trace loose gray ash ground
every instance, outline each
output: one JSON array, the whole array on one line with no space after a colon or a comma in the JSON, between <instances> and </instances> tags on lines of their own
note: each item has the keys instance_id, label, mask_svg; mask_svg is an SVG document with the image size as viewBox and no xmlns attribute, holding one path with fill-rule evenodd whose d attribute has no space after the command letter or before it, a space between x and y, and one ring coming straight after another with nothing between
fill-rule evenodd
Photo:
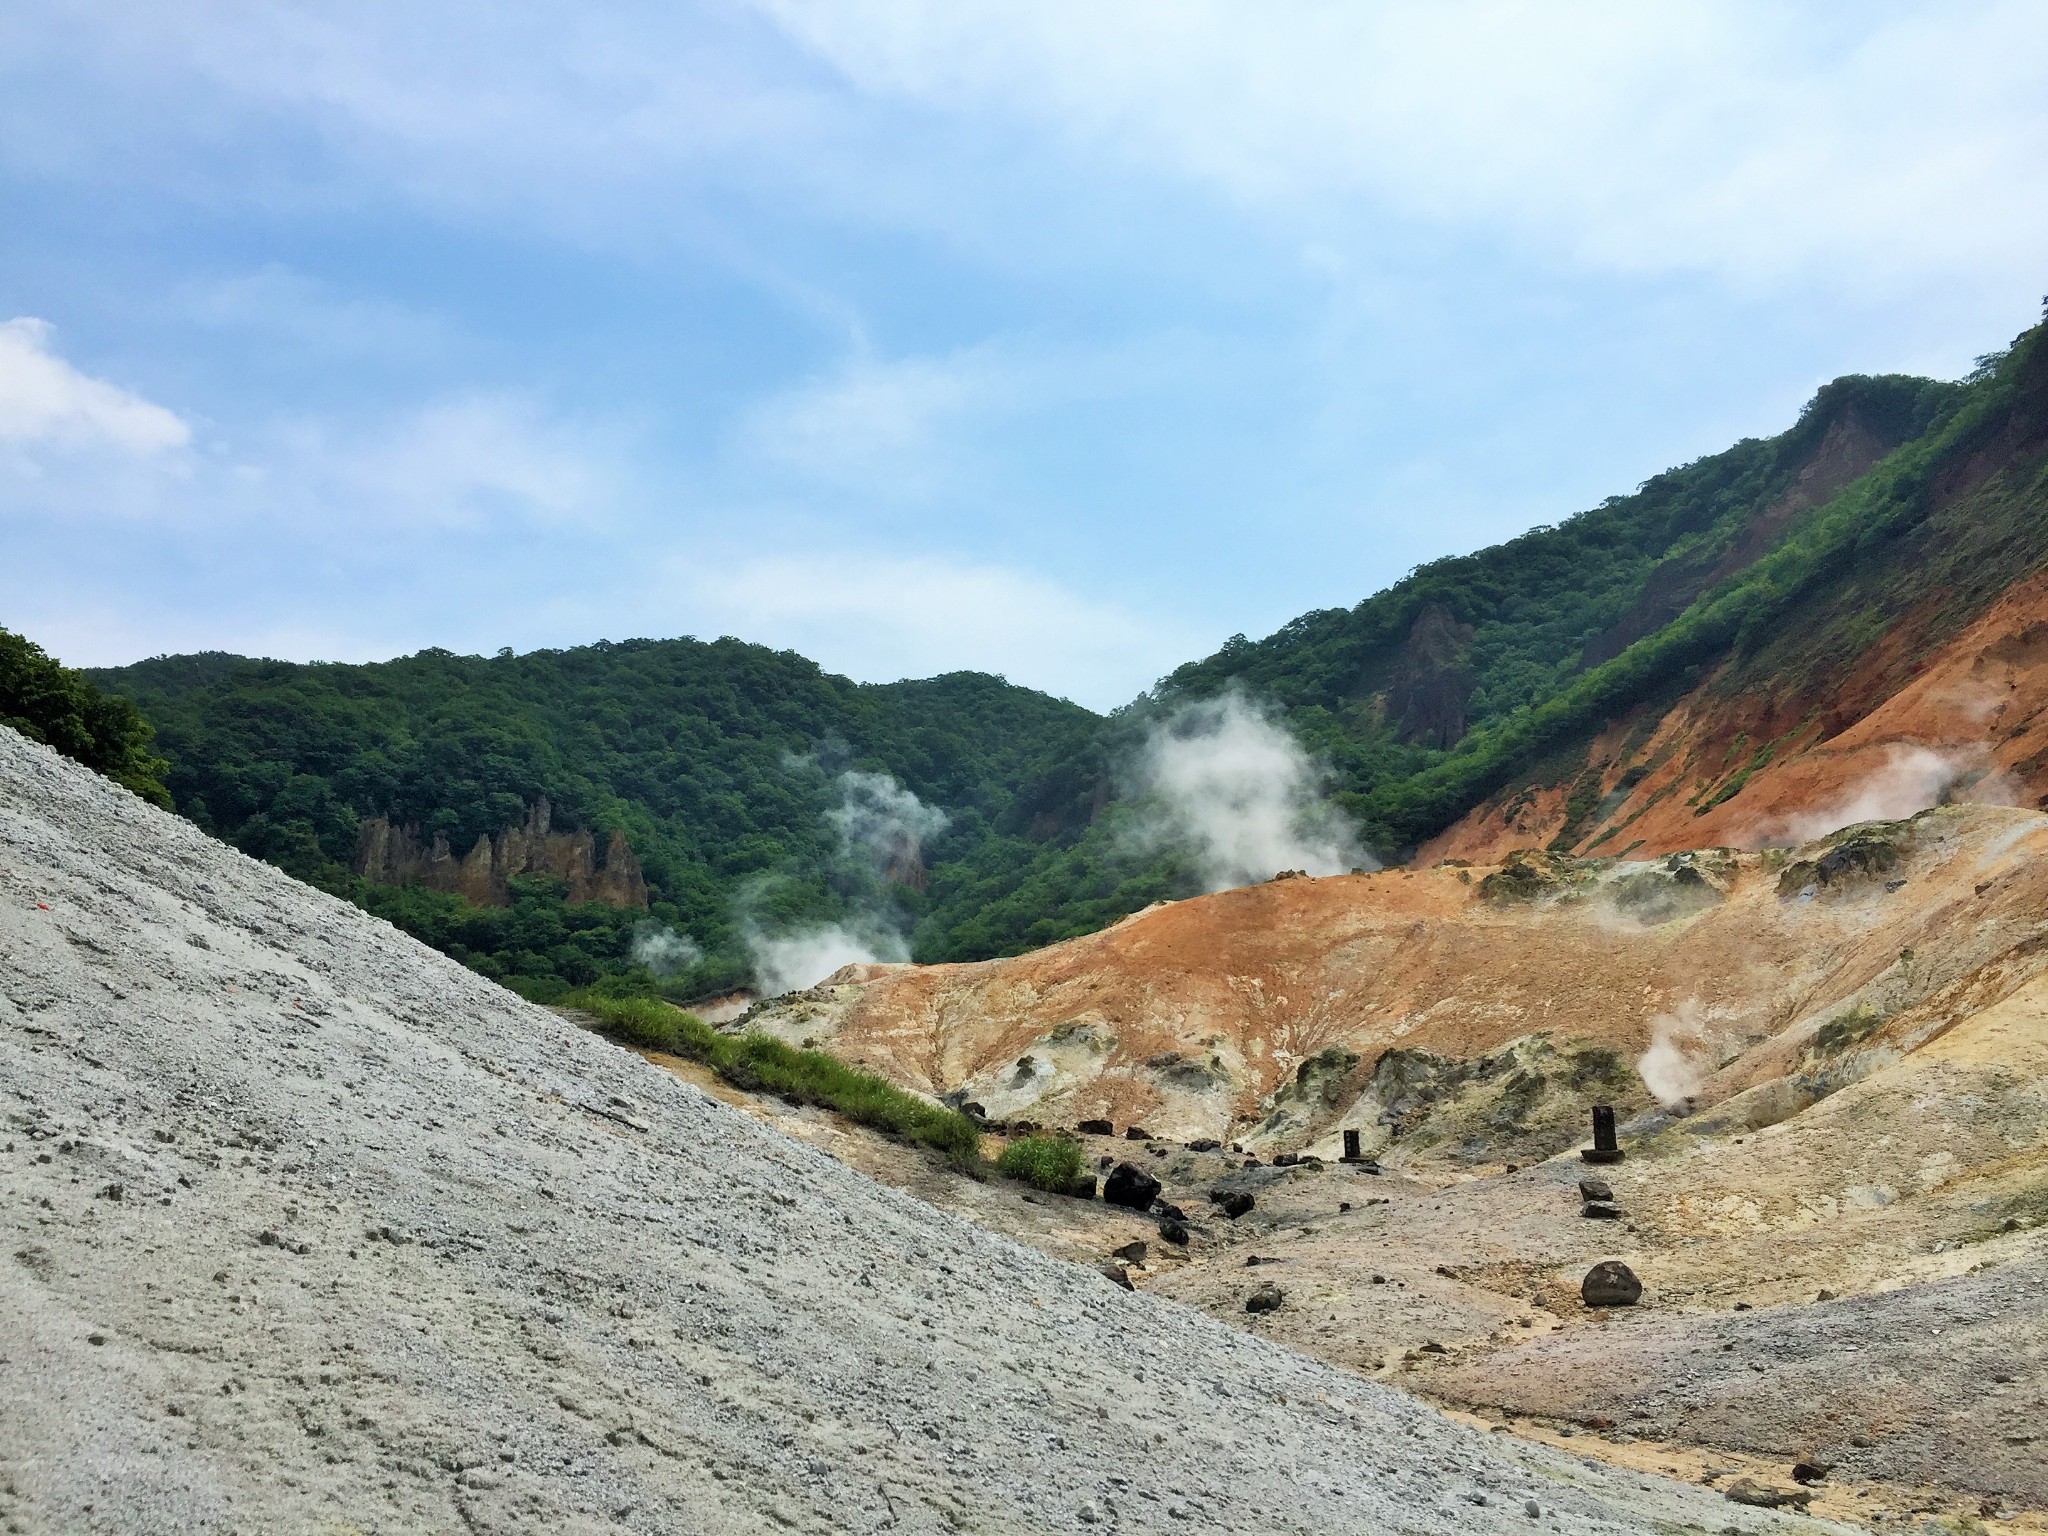
<instances>
[{"instance_id":1,"label":"loose gray ash ground","mask_svg":"<svg viewBox=\"0 0 2048 1536\"><path fill-rule=\"evenodd\" d=\"M1391 1390L1027 1249L867 1180L325 897L0 728L0 1526L26 1532L533 1531L1717 1532L1823 1528L1461 1428Z\"/></svg>"}]
</instances>

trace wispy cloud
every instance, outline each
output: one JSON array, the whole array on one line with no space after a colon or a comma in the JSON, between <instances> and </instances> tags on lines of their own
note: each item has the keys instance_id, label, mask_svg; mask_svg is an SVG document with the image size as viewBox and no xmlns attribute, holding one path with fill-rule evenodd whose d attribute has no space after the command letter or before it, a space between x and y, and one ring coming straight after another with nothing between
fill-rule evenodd
<instances>
[{"instance_id":1,"label":"wispy cloud","mask_svg":"<svg viewBox=\"0 0 2048 1536\"><path fill-rule=\"evenodd\" d=\"M1646 7L1617 0L1559 8L1501 0L1424 0L1276 7L1251 0L1145 0L1111 8L1074 0L759 0L786 28L868 90L969 115L1006 114L1078 146L1190 178L1249 208L1309 210L1327 230L1347 199L1365 198L1412 214L1482 224L1607 270L1707 270L1748 282L1830 269L1843 281L2034 272L2048 232L2048 20L2038 5L1992 1L1819 13L1726 0Z\"/></svg>"},{"instance_id":2,"label":"wispy cloud","mask_svg":"<svg viewBox=\"0 0 2048 1536\"><path fill-rule=\"evenodd\" d=\"M0 443L84 449L112 449L127 454L151 454L188 445L191 430L177 414L134 393L80 371L53 351L53 328L44 321L23 316L0 324Z\"/></svg>"},{"instance_id":3,"label":"wispy cloud","mask_svg":"<svg viewBox=\"0 0 2048 1536\"><path fill-rule=\"evenodd\" d=\"M882 360L862 355L753 406L739 424L740 446L751 459L785 466L816 480L898 496L926 495L941 483L958 450L952 435L971 422L1018 399L1017 377L984 348L949 355Z\"/></svg>"}]
</instances>

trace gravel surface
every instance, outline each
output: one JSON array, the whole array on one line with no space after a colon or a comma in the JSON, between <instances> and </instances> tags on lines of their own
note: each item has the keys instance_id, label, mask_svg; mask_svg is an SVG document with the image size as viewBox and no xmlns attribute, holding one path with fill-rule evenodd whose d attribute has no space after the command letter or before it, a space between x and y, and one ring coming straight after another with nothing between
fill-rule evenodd
<instances>
[{"instance_id":1,"label":"gravel surface","mask_svg":"<svg viewBox=\"0 0 2048 1536\"><path fill-rule=\"evenodd\" d=\"M741 1114L0 728L0 1482L0 1526L19 1531L690 1531L1743 1532L1823 1527L1459 1427L1407 1398L1156 1297L1134 1294L885 1188Z\"/></svg>"}]
</instances>

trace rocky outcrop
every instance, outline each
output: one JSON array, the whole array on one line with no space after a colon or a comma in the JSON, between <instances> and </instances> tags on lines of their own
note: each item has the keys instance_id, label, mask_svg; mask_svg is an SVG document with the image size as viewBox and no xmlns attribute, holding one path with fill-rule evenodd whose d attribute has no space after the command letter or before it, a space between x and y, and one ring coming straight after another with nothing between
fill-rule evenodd
<instances>
[{"instance_id":1,"label":"rocky outcrop","mask_svg":"<svg viewBox=\"0 0 2048 1536\"><path fill-rule=\"evenodd\" d=\"M1460 622L1441 604L1431 603L1418 613L1406 642L1391 671L1385 697L1386 713L1404 743L1444 749L1454 745L1465 735L1467 710L1475 682L1468 660L1474 628Z\"/></svg>"},{"instance_id":2,"label":"rocky outcrop","mask_svg":"<svg viewBox=\"0 0 2048 1536\"><path fill-rule=\"evenodd\" d=\"M542 796L529 811L525 826L507 827L494 838L481 835L466 854L456 857L443 833L423 843L417 826L396 826L383 816L365 820L361 825L353 873L380 884L412 884L459 895L476 904L502 906L510 902L510 881L520 875L549 874L566 882L570 903L596 902L622 908L647 908L649 897L642 869L621 831L610 832L600 857L595 834L587 829L552 831L550 803Z\"/></svg>"}]
</instances>

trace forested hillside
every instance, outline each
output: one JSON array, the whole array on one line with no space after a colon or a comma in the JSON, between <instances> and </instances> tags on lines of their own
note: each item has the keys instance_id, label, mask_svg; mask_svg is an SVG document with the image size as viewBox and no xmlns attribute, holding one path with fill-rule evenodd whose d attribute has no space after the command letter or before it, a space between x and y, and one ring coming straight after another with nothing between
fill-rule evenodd
<instances>
[{"instance_id":1,"label":"forested hillside","mask_svg":"<svg viewBox=\"0 0 2048 1536\"><path fill-rule=\"evenodd\" d=\"M847 770L887 773L947 819L919 854L937 868L1012 824L1018 786L1036 781L1085 742L1097 719L1086 709L971 672L881 686L859 686L796 655L730 640L631 641L489 658L430 651L385 664L307 665L212 655L166 657L92 675L135 702L156 726L176 807L200 825L300 877L339 891L497 977L577 984L630 967L633 935L650 922L701 947L704 957L672 979L682 991L742 984L750 973L743 931L841 920L855 904L885 899L907 926L926 904L915 870L880 891L845 859L844 840L828 817L842 802ZM374 886L350 875L362 820L379 815L462 849L523 820L542 796L552 803L554 825L624 833L654 890L650 912L566 903L552 881L516 880L509 908L478 908L439 892Z\"/></svg>"},{"instance_id":2,"label":"forested hillside","mask_svg":"<svg viewBox=\"0 0 2048 1536\"><path fill-rule=\"evenodd\" d=\"M638 641L485 659L433 652L373 666L297 665L215 656L161 658L93 677L136 703L156 728L178 809L253 853L348 893L494 975L568 981L630 969L631 932L647 915L565 903L541 881L516 882L512 906L479 911L435 892L367 887L346 872L362 818L382 815L462 845L514 823L544 794L559 825L625 832L655 892L651 918L700 944L706 956L675 985L706 990L746 976L745 927L833 920L885 900L924 960L986 958L1085 932L1192 885L1179 856L1125 835L1132 811L1123 769L1146 732L1181 706L1236 687L1271 703L1328 770L1330 795L1384 858L1399 858L1508 786L1577 775L1587 742L1608 725L1703 687L1809 689L1819 709L1830 678L1911 616L1929 636L1951 633L2048 557L2048 528L2031 468L2048 428L2048 351L2036 329L1958 384L1895 376L1843 378L1821 389L1790 429L1675 469L1575 517L1479 553L1434 562L1352 608L1308 613L1261 642L1237 638L1109 718L982 675L863 687L798 658L733 641ZM888 774L947 818L908 880L895 870L880 890L849 872L831 815L847 769ZM1584 774L1585 818L1606 786Z\"/></svg>"}]
</instances>

